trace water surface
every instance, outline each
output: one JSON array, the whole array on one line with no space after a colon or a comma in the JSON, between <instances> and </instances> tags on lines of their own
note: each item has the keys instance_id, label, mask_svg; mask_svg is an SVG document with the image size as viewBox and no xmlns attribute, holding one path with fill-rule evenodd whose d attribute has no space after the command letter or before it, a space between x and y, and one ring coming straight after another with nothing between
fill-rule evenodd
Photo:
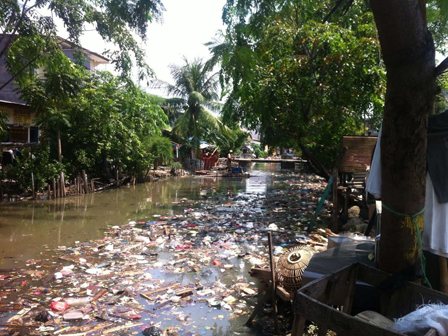
<instances>
[{"instance_id":1,"label":"water surface","mask_svg":"<svg viewBox=\"0 0 448 336\"><path fill-rule=\"evenodd\" d=\"M214 194L246 192L265 194L267 186L270 180L270 173L277 171L280 166L275 164L257 164L253 166L251 178L219 178L213 176L199 177L199 176L171 178L153 183L140 184L83 196L74 196L53 200L43 200L0 203L0 268L20 267L25 264L27 260L38 258L43 250L53 249L59 246L72 246L75 241L86 241L102 238L104 230L111 225L121 225L131 221L148 221L155 215L166 215L181 214L186 204L201 200Z\"/></svg>"}]
</instances>

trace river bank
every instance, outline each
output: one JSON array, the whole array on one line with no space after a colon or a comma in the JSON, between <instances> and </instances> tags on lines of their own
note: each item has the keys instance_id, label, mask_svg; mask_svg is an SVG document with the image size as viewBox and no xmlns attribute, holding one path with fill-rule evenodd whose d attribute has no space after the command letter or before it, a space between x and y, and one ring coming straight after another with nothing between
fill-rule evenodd
<instances>
[{"instance_id":1,"label":"river bank","mask_svg":"<svg viewBox=\"0 0 448 336\"><path fill-rule=\"evenodd\" d=\"M153 190L142 195L142 189L138 187L139 200L151 194L151 199L134 203L134 211L126 211L126 219L115 216L115 220L108 221L107 211L112 210L116 215L120 201L107 204L100 202L87 205L87 212L99 207L104 211L101 225L96 227L99 234L77 240L72 244L63 244L71 239L62 238L55 244L45 245L36 258L27 259L20 270L3 270L4 278L0 286L6 288L20 280L19 291L9 293L5 302L14 302L31 309L21 321L32 323L27 332L69 334L84 332L99 334L125 324L132 318L135 325L127 330L124 334L139 333L152 325L166 332L182 335L265 335L273 325L268 308L264 313L267 318L259 318L252 329L243 326L256 302L258 293L263 291L263 286L248 276L248 270L255 265L262 267L267 265L267 231L272 230L277 252L304 239L303 231L309 221L318 198L326 183L314 176L295 174L278 174L274 172L241 180L202 178L179 179L184 188L163 189L164 181L146 186ZM62 312L51 311L52 302L62 302L71 297L81 297L87 300L83 306L69 306ZM160 203L156 196L175 191L170 205ZM36 322L35 316L42 311L50 312L50 323ZM59 210L65 212L62 222L74 214L71 210L82 210L82 204L70 210L61 205ZM114 194L117 200L130 200L131 193L124 195ZM10 310L4 317L4 324L14 315ZM288 318L282 318L282 327L288 329ZM322 220L329 215L328 209L321 213ZM72 227L72 234L83 229ZM99 217L84 222L94 223ZM147 204L156 204L150 211ZM69 319L76 317L76 324Z\"/></svg>"},{"instance_id":2,"label":"river bank","mask_svg":"<svg viewBox=\"0 0 448 336\"><path fill-rule=\"evenodd\" d=\"M120 177L118 176L114 179L110 179L106 181L98 178L89 179L85 173L83 173L77 177L66 181L62 172L59 179L53 179L53 183L48 185L48 189L44 191L39 191L35 192L32 185L31 190L23 193L14 192L16 181L3 181L0 187L0 202L14 202L40 200L46 200L60 198L64 198L70 196L76 196L108 190L130 185L134 185L138 183L146 183L153 182L170 177L187 176L191 174L183 169L173 169L167 166L162 166L157 169L149 171L142 180L137 182L137 179L129 176ZM5 192L5 189L10 190L10 192Z\"/></svg>"}]
</instances>

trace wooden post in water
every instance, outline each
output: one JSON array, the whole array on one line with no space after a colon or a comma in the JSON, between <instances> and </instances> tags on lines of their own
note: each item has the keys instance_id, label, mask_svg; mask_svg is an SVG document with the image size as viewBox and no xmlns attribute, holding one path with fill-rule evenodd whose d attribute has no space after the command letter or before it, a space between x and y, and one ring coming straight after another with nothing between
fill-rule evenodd
<instances>
[{"instance_id":1,"label":"wooden post in water","mask_svg":"<svg viewBox=\"0 0 448 336\"><path fill-rule=\"evenodd\" d=\"M91 180L91 192L94 193L95 191L95 187L94 182L95 181Z\"/></svg>"},{"instance_id":2,"label":"wooden post in water","mask_svg":"<svg viewBox=\"0 0 448 336\"><path fill-rule=\"evenodd\" d=\"M0 200L2 201L4 200L4 196L3 185L2 181L0 181Z\"/></svg>"},{"instance_id":3,"label":"wooden post in water","mask_svg":"<svg viewBox=\"0 0 448 336\"><path fill-rule=\"evenodd\" d=\"M32 194L32 198L35 199L35 188L34 175L32 171L31 176L31 180Z\"/></svg>"},{"instance_id":4,"label":"wooden post in water","mask_svg":"<svg viewBox=\"0 0 448 336\"><path fill-rule=\"evenodd\" d=\"M65 183L64 174L61 170L60 175L61 191L61 197L65 197L66 196Z\"/></svg>"},{"instance_id":5,"label":"wooden post in water","mask_svg":"<svg viewBox=\"0 0 448 336\"><path fill-rule=\"evenodd\" d=\"M53 184L53 198L57 198L57 194L56 183L56 181L54 177L52 182Z\"/></svg>"},{"instance_id":6,"label":"wooden post in water","mask_svg":"<svg viewBox=\"0 0 448 336\"><path fill-rule=\"evenodd\" d=\"M269 247L270 267L271 271L272 291L272 304L274 311L274 326L276 333L278 330L277 304L276 301L277 297L276 296L276 288L277 290L276 284L275 267L273 249L272 232L269 232L268 237Z\"/></svg>"},{"instance_id":7,"label":"wooden post in water","mask_svg":"<svg viewBox=\"0 0 448 336\"><path fill-rule=\"evenodd\" d=\"M117 188L119 184L118 171L118 167L116 167L116 184Z\"/></svg>"},{"instance_id":8,"label":"wooden post in water","mask_svg":"<svg viewBox=\"0 0 448 336\"><path fill-rule=\"evenodd\" d=\"M88 178L86 172L85 174L85 170L83 170L82 173L83 178L84 182L84 187L86 195L89 191L88 190Z\"/></svg>"},{"instance_id":9,"label":"wooden post in water","mask_svg":"<svg viewBox=\"0 0 448 336\"><path fill-rule=\"evenodd\" d=\"M51 199L51 187L49 183L48 186L48 199Z\"/></svg>"}]
</instances>

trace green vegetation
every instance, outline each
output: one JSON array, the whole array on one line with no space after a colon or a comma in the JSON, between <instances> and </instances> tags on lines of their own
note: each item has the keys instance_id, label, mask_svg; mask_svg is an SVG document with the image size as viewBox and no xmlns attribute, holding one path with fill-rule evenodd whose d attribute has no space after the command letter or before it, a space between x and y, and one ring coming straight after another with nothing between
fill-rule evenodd
<instances>
[{"instance_id":1,"label":"green vegetation","mask_svg":"<svg viewBox=\"0 0 448 336\"><path fill-rule=\"evenodd\" d=\"M13 43L21 39L29 41L20 54L21 67L10 73L14 77L24 72L29 72L39 68L40 63L54 48L59 42L56 21L61 20L69 35L67 40L73 43L75 50L75 56L79 64L83 64L84 58L80 48L80 37L87 31L95 30L103 40L114 43L115 47L108 51L107 55L123 78L130 78L133 65L137 66L139 79L152 76L152 71L145 62L145 56L139 40L145 40L149 23L160 19L164 8L160 0L137 0L133 1L95 0L41 0L35 1L1 0L0 5L0 46L0 56L9 55ZM51 15L43 14L43 10L49 11Z\"/></svg>"},{"instance_id":2,"label":"green vegetation","mask_svg":"<svg viewBox=\"0 0 448 336\"><path fill-rule=\"evenodd\" d=\"M200 59L196 59L191 62L184 58L184 63L182 66L172 65L170 70L175 82L171 84L159 81L155 81L155 86L164 87L168 94L178 97L177 106L183 109L179 117L175 120L173 130L175 137L184 143L190 144L194 152L195 158L199 152L199 140L225 143L227 138L231 136L229 131L218 118L213 115L207 108L213 108L219 105L218 85L217 74L212 74L212 68L205 64Z\"/></svg>"},{"instance_id":3,"label":"green vegetation","mask_svg":"<svg viewBox=\"0 0 448 336\"><path fill-rule=\"evenodd\" d=\"M53 178L58 178L61 171L64 171L64 166L55 159L51 159L48 146L41 144L31 150L29 149L22 150L22 155L17 160L17 165L8 167L5 170L5 174L7 178L17 181L19 189L23 191L31 190L31 173L34 173L34 181L36 190L43 189L51 182Z\"/></svg>"},{"instance_id":4,"label":"green vegetation","mask_svg":"<svg viewBox=\"0 0 448 336\"><path fill-rule=\"evenodd\" d=\"M20 179L22 190L29 186L30 171L34 171L36 183L39 187L47 183L57 171L64 170L69 177L74 176L83 170L96 177L110 177L112 168L133 176L141 176L154 162L154 154L146 149L152 137L160 135L168 120L154 97L137 88L130 79L133 69L137 69L138 80L153 78L153 72L146 63L141 41L145 40L149 23L160 19L164 9L160 0L113 1L74 0L70 1L50 0L29 1L8 0L0 2L0 58L6 57L8 70L12 77L10 81L0 86L0 91L12 81L19 83L21 97L36 111L41 132L40 145L32 150L32 155L27 151L16 167L8 171L9 178ZM81 48L80 38L86 30L95 30L102 39L115 45L106 54L120 75L118 79L107 73L87 73L85 66L86 60ZM62 51L55 23L61 19L69 36L65 42L71 43L74 50L72 61ZM4 129L4 118L0 116L0 135ZM42 15L43 10L49 11L50 15Z\"/></svg>"},{"instance_id":5,"label":"green vegetation","mask_svg":"<svg viewBox=\"0 0 448 336\"><path fill-rule=\"evenodd\" d=\"M267 157L267 153L262 149L260 144L256 143L252 143L251 145L254 151L255 156L258 158L263 158Z\"/></svg>"},{"instance_id":6,"label":"green vegetation","mask_svg":"<svg viewBox=\"0 0 448 336\"><path fill-rule=\"evenodd\" d=\"M148 138L148 144L147 142L146 152L151 154L154 158L154 162L153 164L155 170L160 164L167 163L173 158L173 150L171 141L167 138L158 136Z\"/></svg>"},{"instance_id":7,"label":"green vegetation","mask_svg":"<svg viewBox=\"0 0 448 336\"><path fill-rule=\"evenodd\" d=\"M64 97L61 91L65 85L54 86L52 81L53 75L45 73L45 78L32 75L19 82L23 96L38 113L37 118L42 133L39 146L32 151L37 160L31 160L27 155L19 162L17 167L8 172L10 178L24 178L23 186L26 186L32 170L39 180L38 186L44 186L55 173L51 167L57 167L56 172L62 170L69 176L75 176L84 170L91 176L113 178L112 169L118 169L124 174L136 177L144 175L157 160L168 162L172 156L171 141L161 137L161 129L165 128L168 119L159 106L154 102L154 98L129 82L105 72L88 72L72 64L76 72L77 90ZM39 174L47 165L49 169L46 174ZM55 166L57 160L62 163ZM63 102L62 98L69 100Z\"/></svg>"},{"instance_id":8,"label":"green vegetation","mask_svg":"<svg viewBox=\"0 0 448 336\"><path fill-rule=\"evenodd\" d=\"M342 134L363 134L363 125L366 120L378 120L382 108L385 89L385 73L380 58L380 52L373 17L363 1L355 1L350 11L343 15L337 14L327 17L332 5L332 1L237 1L229 0L225 6L223 16L227 29L220 39L208 44L214 56L212 64L220 62L222 67L221 74L222 82L230 87L230 93L223 109L224 121L240 122L250 129L258 129L262 137L262 143L275 147L291 147L301 151L310 159L328 166L332 164Z\"/></svg>"}]
</instances>

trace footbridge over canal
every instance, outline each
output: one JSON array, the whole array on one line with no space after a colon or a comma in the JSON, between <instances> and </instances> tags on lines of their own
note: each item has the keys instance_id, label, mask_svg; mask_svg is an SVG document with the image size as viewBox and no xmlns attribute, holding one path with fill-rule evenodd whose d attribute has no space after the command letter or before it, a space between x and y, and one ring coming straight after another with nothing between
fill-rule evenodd
<instances>
[{"instance_id":1,"label":"footbridge over canal","mask_svg":"<svg viewBox=\"0 0 448 336\"><path fill-rule=\"evenodd\" d=\"M245 167L249 165L251 163L280 163L282 169L294 169L296 163L297 164L302 164L307 162L306 160L298 159L289 159L273 158L275 159L269 158L234 158L233 160L239 163L240 166Z\"/></svg>"}]
</instances>

